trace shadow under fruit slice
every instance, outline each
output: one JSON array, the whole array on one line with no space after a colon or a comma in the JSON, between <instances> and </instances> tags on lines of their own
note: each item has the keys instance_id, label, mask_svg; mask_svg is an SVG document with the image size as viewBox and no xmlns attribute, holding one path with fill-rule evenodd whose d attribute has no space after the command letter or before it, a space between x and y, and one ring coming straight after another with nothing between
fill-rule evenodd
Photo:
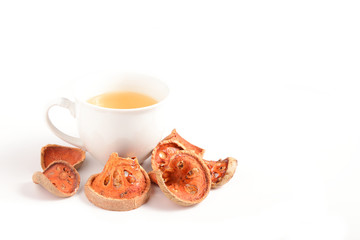
<instances>
[{"instance_id":1,"label":"shadow under fruit slice","mask_svg":"<svg viewBox=\"0 0 360 240\"><path fill-rule=\"evenodd\" d=\"M46 169L48 165L55 161L60 161L58 160L66 161L77 169L81 166L86 156L85 151L79 148L69 147L53 144L49 144L41 148L41 165L42 169Z\"/></svg>"},{"instance_id":2,"label":"shadow under fruit slice","mask_svg":"<svg viewBox=\"0 0 360 240\"><path fill-rule=\"evenodd\" d=\"M136 158L120 158L117 153L112 153L103 170L101 173L92 175L88 180L84 188L85 193L90 202L99 207L107 210L124 211L131 210L139 207L149 199L151 183L149 177L145 170L141 167Z\"/></svg>"},{"instance_id":3,"label":"shadow under fruit slice","mask_svg":"<svg viewBox=\"0 0 360 240\"><path fill-rule=\"evenodd\" d=\"M213 161L204 160L205 163L209 169L211 174L211 186L212 188L216 188L221 186L228 182L233 176L237 167L237 160L231 157L227 158L223 160Z\"/></svg>"},{"instance_id":4,"label":"shadow under fruit slice","mask_svg":"<svg viewBox=\"0 0 360 240\"><path fill-rule=\"evenodd\" d=\"M168 167L163 172L160 170L155 170L156 178L159 186L163 193L171 200L180 205L187 206L196 204L204 200L210 191L211 183L211 178L209 170L201 158L192 151L182 150L172 156L169 161Z\"/></svg>"},{"instance_id":5,"label":"shadow under fruit slice","mask_svg":"<svg viewBox=\"0 0 360 240\"><path fill-rule=\"evenodd\" d=\"M51 193L57 196L62 197L69 197L75 194L79 188L80 182L80 176L74 167L67 162L63 161L55 161L50 164L43 172L35 172L32 178L34 183L39 184Z\"/></svg>"}]
</instances>

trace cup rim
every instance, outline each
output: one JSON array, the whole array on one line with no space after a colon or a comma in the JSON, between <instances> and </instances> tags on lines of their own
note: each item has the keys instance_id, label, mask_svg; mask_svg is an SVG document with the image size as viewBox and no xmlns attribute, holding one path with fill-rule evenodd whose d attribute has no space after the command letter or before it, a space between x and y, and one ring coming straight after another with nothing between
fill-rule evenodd
<instances>
[{"instance_id":1,"label":"cup rim","mask_svg":"<svg viewBox=\"0 0 360 240\"><path fill-rule=\"evenodd\" d=\"M107 73L107 74L123 76L139 76L144 77L158 81L161 84L165 87L166 91L166 93L164 97L156 103L148 106L136 108L123 109L113 108L109 108L103 107L96 105L90 103L86 100L79 97L79 83L89 76L93 75L95 74L89 74L84 76L78 80L77 80L75 96L74 97L76 101L85 105L86 106L93 108L100 111L115 112L137 112L150 110L156 108L161 105L168 100L170 94L170 90L168 84L156 77L144 74L129 72L109 72L111 73ZM96 74L99 75L99 73Z\"/></svg>"}]
</instances>

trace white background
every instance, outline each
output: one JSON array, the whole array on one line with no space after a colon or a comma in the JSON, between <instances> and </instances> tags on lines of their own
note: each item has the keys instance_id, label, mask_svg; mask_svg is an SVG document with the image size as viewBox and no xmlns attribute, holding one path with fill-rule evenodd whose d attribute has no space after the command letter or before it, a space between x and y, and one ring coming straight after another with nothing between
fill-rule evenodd
<instances>
[{"instance_id":1,"label":"white background","mask_svg":"<svg viewBox=\"0 0 360 240\"><path fill-rule=\"evenodd\" d=\"M1 1L0 6L0 136L0 207L1 233L8 238L67 239L111 239L155 238L164 239L221 239L226 238L253 239L360 239L360 68L360 9L358 1L215 1ZM233 179L221 189L213 190L203 202L193 207L183 208L171 202L154 186L149 202L135 210L127 212L111 212L96 207L87 200L82 187L89 176L102 170L102 165L88 155L85 163L79 171L82 179L78 193L71 198L61 199L53 196L31 181L32 174L40 169L40 148L48 143L67 144L53 135L44 123L44 108L49 101L60 96L71 97L72 84L75 79L90 72L109 68L129 72L144 73L158 77L168 83L171 89L171 105L165 135L175 128L189 141L206 149L205 158L215 160L229 156L236 157L240 163ZM76 132L75 123L64 109L57 119L58 126L69 132ZM148 161L144 167L150 170Z\"/></svg>"}]
</instances>

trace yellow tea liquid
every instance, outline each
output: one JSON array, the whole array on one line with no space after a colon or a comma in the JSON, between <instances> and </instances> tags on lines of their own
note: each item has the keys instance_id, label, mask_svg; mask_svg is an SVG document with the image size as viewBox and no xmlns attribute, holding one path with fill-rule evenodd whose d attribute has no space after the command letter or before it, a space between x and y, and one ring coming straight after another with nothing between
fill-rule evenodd
<instances>
[{"instance_id":1,"label":"yellow tea liquid","mask_svg":"<svg viewBox=\"0 0 360 240\"><path fill-rule=\"evenodd\" d=\"M91 98L87 101L90 103L101 107L117 109L127 109L140 108L152 105L157 103L157 101L151 97L140 93L127 91L121 91L117 92L109 92L98 95Z\"/></svg>"}]
</instances>

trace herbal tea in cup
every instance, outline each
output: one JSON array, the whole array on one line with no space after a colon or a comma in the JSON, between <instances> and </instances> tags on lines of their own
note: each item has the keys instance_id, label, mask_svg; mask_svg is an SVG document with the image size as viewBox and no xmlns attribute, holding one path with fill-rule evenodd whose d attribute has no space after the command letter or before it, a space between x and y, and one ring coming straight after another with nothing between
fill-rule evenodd
<instances>
[{"instance_id":1,"label":"herbal tea in cup","mask_svg":"<svg viewBox=\"0 0 360 240\"><path fill-rule=\"evenodd\" d=\"M135 92L127 91L115 91L113 92L108 92L100 94L89 99L87 102L91 103L91 104L106 108L121 109L127 109L140 108L150 106L158 102L153 98L147 95Z\"/></svg>"},{"instance_id":2,"label":"herbal tea in cup","mask_svg":"<svg viewBox=\"0 0 360 240\"><path fill-rule=\"evenodd\" d=\"M112 152L117 152L120 157L137 157L140 164L151 155L151 151L162 138L164 119L165 115L163 109L164 103L169 93L167 85L158 79L148 76L136 74L125 74L111 73L109 74L96 74L86 76L77 82L74 95L75 101L72 101L66 98L60 98L50 102L46 112L46 120L48 125L55 135L63 140L88 152L96 159L105 164ZM55 126L49 116L49 110L54 106L59 106L68 109L75 118L77 124L78 136L71 136L60 130Z\"/></svg>"}]
</instances>

